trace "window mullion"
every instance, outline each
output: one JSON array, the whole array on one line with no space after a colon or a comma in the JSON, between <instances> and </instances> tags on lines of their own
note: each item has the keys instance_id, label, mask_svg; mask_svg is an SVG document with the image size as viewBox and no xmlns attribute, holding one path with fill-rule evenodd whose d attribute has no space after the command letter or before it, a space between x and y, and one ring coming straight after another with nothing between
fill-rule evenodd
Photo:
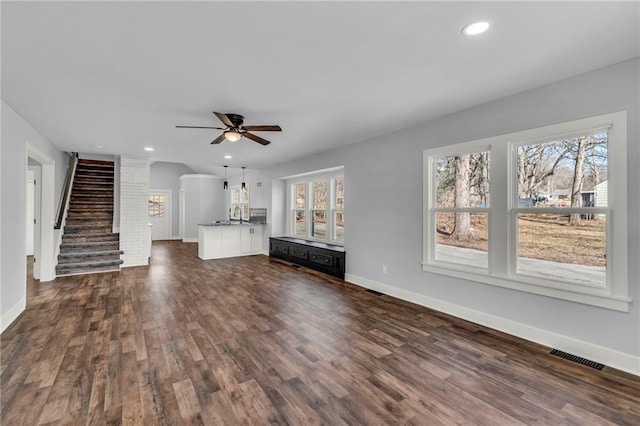
<instances>
[{"instance_id":1,"label":"window mullion","mask_svg":"<svg viewBox=\"0 0 640 426\"><path fill-rule=\"evenodd\" d=\"M327 180L328 197L327 204L325 209L326 223L326 237L327 241L333 241L335 233L334 226L334 221L333 214L335 203L335 193L334 180L332 177L328 177Z\"/></svg>"},{"instance_id":2,"label":"window mullion","mask_svg":"<svg viewBox=\"0 0 640 426\"><path fill-rule=\"evenodd\" d=\"M311 233L312 223L314 219L312 215L313 215L312 211L313 204L313 200L314 194L312 180L305 183L307 188L307 193L305 201L306 205L306 217L305 221L306 225L306 238L311 238Z\"/></svg>"},{"instance_id":3,"label":"window mullion","mask_svg":"<svg viewBox=\"0 0 640 426\"><path fill-rule=\"evenodd\" d=\"M488 245L489 257L489 269L490 273L501 276L508 276L510 261L513 255L511 252L514 246L509 242L513 232L509 215L509 200L512 185L511 180L515 172L511 166L509 144L496 144L491 146L490 151L491 165L489 178L491 199L489 211L489 241Z\"/></svg>"}]
</instances>

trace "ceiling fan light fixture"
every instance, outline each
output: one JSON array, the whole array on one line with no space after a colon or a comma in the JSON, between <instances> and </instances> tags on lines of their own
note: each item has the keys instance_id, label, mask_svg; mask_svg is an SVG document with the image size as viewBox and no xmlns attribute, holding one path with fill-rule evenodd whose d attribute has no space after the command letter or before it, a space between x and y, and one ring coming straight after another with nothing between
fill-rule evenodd
<instances>
[{"instance_id":1,"label":"ceiling fan light fixture","mask_svg":"<svg viewBox=\"0 0 640 426\"><path fill-rule=\"evenodd\" d=\"M236 142L240 140L242 136L240 133L235 130L229 130L224 132L224 134L225 138L231 142Z\"/></svg>"},{"instance_id":2,"label":"ceiling fan light fixture","mask_svg":"<svg viewBox=\"0 0 640 426\"><path fill-rule=\"evenodd\" d=\"M270 141L252 133L253 132L279 132L283 129L278 125L244 125L244 116L233 113L222 114L224 113L214 112L218 119L226 126L226 128L206 126L176 126L177 128L200 129L213 129L222 130L224 131L211 142L212 145L217 145L226 140L234 143L245 137L264 146L270 144Z\"/></svg>"}]
</instances>

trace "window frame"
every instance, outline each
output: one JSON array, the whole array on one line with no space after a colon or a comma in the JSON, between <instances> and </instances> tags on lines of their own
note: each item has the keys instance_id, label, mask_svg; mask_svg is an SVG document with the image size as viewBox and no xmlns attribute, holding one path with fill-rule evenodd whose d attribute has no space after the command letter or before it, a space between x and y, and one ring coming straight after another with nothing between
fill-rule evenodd
<instances>
[{"instance_id":1,"label":"window frame","mask_svg":"<svg viewBox=\"0 0 640 426\"><path fill-rule=\"evenodd\" d=\"M331 230L331 240L344 243L344 237L341 239L336 238L338 229L337 222L338 224L337 215L342 213L343 229L343 236L344 234L344 193L343 196L343 207L338 209L337 196L338 191L337 188L337 182L340 178L344 181L344 173L339 175L334 175L330 182L331 184L331 191L333 195L333 201L330 207L330 213L333 223ZM344 192L344 186L343 188L343 194Z\"/></svg>"},{"instance_id":2,"label":"window frame","mask_svg":"<svg viewBox=\"0 0 640 426\"><path fill-rule=\"evenodd\" d=\"M166 196L163 194L149 194L148 197L148 202L154 205L148 205L148 217L164 217L165 213L166 200Z\"/></svg>"},{"instance_id":3,"label":"window frame","mask_svg":"<svg viewBox=\"0 0 640 426\"><path fill-rule=\"evenodd\" d=\"M237 220L248 221L250 217L249 212L250 200L249 185L247 182L244 189L239 185L232 186L230 189L230 202L229 206L230 210L230 220ZM240 217L236 217L234 214L234 205L238 205L240 209ZM234 203L234 195L235 191L239 191L239 203Z\"/></svg>"},{"instance_id":4,"label":"window frame","mask_svg":"<svg viewBox=\"0 0 640 426\"><path fill-rule=\"evenodd\" d=\"M491 159L491 151L489 145L483 146L472 142L446 147L445 148L431 151L432 153L427 172L432 179L430 183L429 200L431 213L428 216L426 229L433 244L429 244L427 250L427 257L430 264L439 266L445 268L451 267L472 273L485 274L489 273L489 261L486 267L479 267L441 260L436 259L436 243L437 239L436 222L436 213L478 213L487 214L488 225L489 233L491 229L491 207L492 203L484 207L437 207L437 182L435 178L436 169L434 160L441 158L454 157L466 154L471 154L481 152L488 152ZM491 239L491 235L489 234L488 242L487 255L489 258ZM491 185L491 172L489 168L489 177L490 193L492 192Z\"/></svg>"},{"instance_id":5,"label":"window frame","mask_svg":"<svg viewBox=\"0 0 640 426\"><path fill-rule=\"evenodd\" d=\"M622 111L463 143L423 151L423 271L435 273L546 296L627 312L631 301L629 297L627 227L627 125L626 112ZM604 287L570 283L566 281L554 281L517 273L517 214L527 212L544 213L559 213L558 208L519 208L517 204L517 168L514 160L518 146L539 143L597 131L608 128L608 198L607 207L562 208L561 213L594 213L605 212L607 219L607 254L606 283ZM434 159L443 157L481 151L488 150L490 154L490 206L483 210L489 214L488 269L476 268L435 260L435 242L437 237L435 229L435 180Z\"/></svg>"},{"instance_id":6,"label":"window frame","mask_svg":"<svg viewBox=\"0 0 640 426\"><path fill-rule=\"evenodd\" d=\"M310 174L300 177L287 180L287 203L286 232L287 236L295 238L301 238L312 241L324 242L329 244L343 246L345 240L339 240L335 238L336 234L336 227L335 212L344 212L344 209L337 209L336 204L336 195L335 180L339 178L344 179L344 172L341 170L338 172L314 174ZM305 237L296 234L296 225L295 218L297 211L304 210L297 207L296 202L296 185L304 184L306 189L304 214L305 216ZM311 236L311 223L315 211L324 211L326 220L326 233L325 238L320 238ZM314 199L313 182L325 182L327 189L327 201L324 209L320 209L314 208Z\"/></svg>"}]
</instances>

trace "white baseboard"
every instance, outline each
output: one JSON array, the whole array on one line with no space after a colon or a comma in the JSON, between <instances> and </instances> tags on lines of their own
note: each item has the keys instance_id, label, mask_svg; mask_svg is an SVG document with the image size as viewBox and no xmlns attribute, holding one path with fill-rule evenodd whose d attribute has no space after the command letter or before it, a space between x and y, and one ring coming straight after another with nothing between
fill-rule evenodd
<instances>
[{"instance_id":1,"label":"white baseboard","mask_svg":"<svg viewBox=\"0 0 640 426\"><path fill-rule=\"evenodd\" d=\"M13 323L16 319L26 308L26 299L22 299L13 306L6 312L0 316L0 333L4 331L7 327Z\"/></svg>"},{"instance_id":2,"label":"white baseboard","mask_svg":"<svg viewBox=\"0 0 640 426\"><path fill-rule=\"evenodd\" d=\"M460 318L503 332L552 348L576 355L632 374L640 376L640 357L635 356L573 338L548 331L468 308L438 299L395 287L379 282L351 274L346 274L345 280L349 282L365 288L378 291L388 295L442 312Z\"/></svg>"},{"instance_id":3,"label":"white baseboard","mask_svg":"<svg viewBox=\"0 0 640 426\"><path fill-rule=\"evenodd\" d=\"M180 236L173 236L168 239L172 240L182 240L182 237Z\"/></svg>"},{"instance_id":4,"label":"white baseboard","mask_svg":"<svg viewBox=\"0 0 640 426\"><path fill-rule=\"evenodd\" d=\"M198 242L198 238L182 238L182 241L185 242L189 243Z\"/></svg>"}]
</instances>

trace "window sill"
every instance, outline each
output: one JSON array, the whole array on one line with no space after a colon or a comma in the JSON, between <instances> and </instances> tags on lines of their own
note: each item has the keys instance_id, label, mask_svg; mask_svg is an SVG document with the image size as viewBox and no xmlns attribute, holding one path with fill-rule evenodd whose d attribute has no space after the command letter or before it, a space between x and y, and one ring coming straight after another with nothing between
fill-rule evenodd
<instances>
[{"instance_id":1,"label":"window sill","mask_svg":"<svg viewBox=\"0 0 640 426\"><path fill-rule=\"evenodd\" d=\"M322 239L318 239L307 237L303 237L296 235L284 235L288 238L303 240L316 243L320 243L332 246L335 246L344 247L344 243L330 240Z\"/></svg>"},{"instance_id":2,"label":"window sill","mask_svg":"<svg viewBox=\"0 0 640 426\"><path fill-rule=\"evenodd\" d=\"M422 263L423 271L467 280L534 294L590 305L623 312L628 312L631 299L624 297L609 295L607 289L593 288L589 287L579 288L575 290L566 289L517 280L510 277L505 277L481 273L467 271L434 264Z\"/></svg>"}]
</instances>

